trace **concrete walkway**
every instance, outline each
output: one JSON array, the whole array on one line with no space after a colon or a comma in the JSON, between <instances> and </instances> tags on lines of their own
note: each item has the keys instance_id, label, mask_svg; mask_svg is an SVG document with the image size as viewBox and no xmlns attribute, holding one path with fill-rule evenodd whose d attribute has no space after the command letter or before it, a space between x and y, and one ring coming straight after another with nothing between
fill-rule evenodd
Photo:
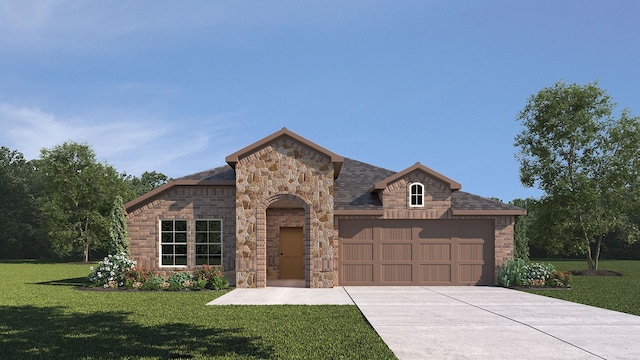
<instances>
[{"instance_id":1,"label":"concrete walkway","mask_svg":"<svg viewBox=\"0 0 640 360\"><path fill-rule=\"evenodd\" d=\"M236 289L213 301L209 305L249 304L253 305L290 304L318 305L323 304L356 304L367 320L399 359L640 359L640 317L507 289L492 287L351 287L327 289L315 289L276 287L269 287L262 289Z\"/></svg>"}]
</instances>

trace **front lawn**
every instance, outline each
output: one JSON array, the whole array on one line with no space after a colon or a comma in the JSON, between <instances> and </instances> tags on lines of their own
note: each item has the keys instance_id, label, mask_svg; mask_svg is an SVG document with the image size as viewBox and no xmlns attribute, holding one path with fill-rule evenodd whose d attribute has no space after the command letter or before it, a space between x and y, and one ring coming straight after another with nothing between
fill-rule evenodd
<instances>
[{"instance_id":1,"label":"front lawn","mask_svg":"<svg viewBox=\"0 0 640 360\"><path fill-rule=\"evenodd\" d=\"M160 359L197 359L207 358L250 359L278 358L283 359L341 359L383 359L396 358L368 324L355 306L206 306L205 304L224 293L187 291L175 292L82 291L74 289L90 273L88 264L40 264L24 262L20 263L0 263L0 358L22 359L27 358L68 359L75 358L98 359L137 358Z\"/></svg>"},{"instance_id":2,"label":"front lawn","mask_svg":"<svg viewBox=\"0 0 640 360\"><path fill-rule=\"evenodd\" d=\"M613 271L623 274L623 276L573 276L573 284L571 290L566 291L556 290L528 290L528 292L599 307L636 315L640 315L640 261L622 260L602 260L599 265L599 269ZM587 270L586 260L542 260L541 262L550 262L560 271Z\"/></svg>"}]
</instances>

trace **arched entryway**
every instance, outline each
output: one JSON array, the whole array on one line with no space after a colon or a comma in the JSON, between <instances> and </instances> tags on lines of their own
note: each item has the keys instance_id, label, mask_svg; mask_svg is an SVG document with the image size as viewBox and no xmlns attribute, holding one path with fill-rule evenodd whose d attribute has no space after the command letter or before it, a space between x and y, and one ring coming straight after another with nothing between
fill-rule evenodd
<instances>
[{"instance_id":1,"label":"arched entryway","mask_svg":"<svg viewBox=\"0 0 640 360\"><path fill-rule=\"evenodd\" d=\"M258 211L257 242L258 252L257 287L272 286L310 287L311 278L310 265L310 234L309 205L295 195L281 194L268 199Z\"/></svg>"}]
</instances>

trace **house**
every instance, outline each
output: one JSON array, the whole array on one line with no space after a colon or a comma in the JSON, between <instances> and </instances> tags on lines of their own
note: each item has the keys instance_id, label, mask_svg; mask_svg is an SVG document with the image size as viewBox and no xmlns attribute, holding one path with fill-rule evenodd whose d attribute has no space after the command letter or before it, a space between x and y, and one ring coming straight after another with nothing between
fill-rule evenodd
<instances>
[{"instance_id":1,"label":"house","mask_svg":"<svg viewBox=\"0 0 640 360\"><path fill-rule=\"evenodd\" d=\"M227 165L176 179L126 204L130 252L140 267L161 272L191 270L203 264L222 265L228 278L238 287L265 287L274 279L304 279L306 287L321 288L346 285L493 285L498 269L513 255L515 216L524 215L525 210L461 191L461 184L419 163L399 172L392 171L340 156L284 128L226 157Z\"/></svg>"}]
</instances>

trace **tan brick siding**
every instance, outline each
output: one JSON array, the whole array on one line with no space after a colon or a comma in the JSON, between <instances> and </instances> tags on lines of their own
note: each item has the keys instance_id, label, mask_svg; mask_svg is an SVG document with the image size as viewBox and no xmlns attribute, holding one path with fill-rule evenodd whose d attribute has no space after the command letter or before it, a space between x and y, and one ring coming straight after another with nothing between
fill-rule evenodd
<instances>
[{"instance_id":1,"label":"tan brick siding","mask_svg":"<svg viewBox=\"0 0 640 360\"><path fill-rule=\"evenodd\" d=\"M139 268L152 270L165 274L175 271L192 271L195 267L195 219L221 219L223 228L223 266L229 278L234 281L235 249L235 189L231 186L177 186L162 194L146 205L127 214L127 220L131 257L136 261ZM173 219L187 220L188 240L188 267L160 267L160 246L159 231L160 221Z\"/></svg>"},{"instance_id":2,"label":"tan brick siding","mask_svg":"<svg viewBox=\"0 0 640 360\"><path fill-rule=\"evenodd\" d=\"M421 171L413 171L403 178L391 183L382 193L382 201L385 213L384 218L389 219L450 219L451 195L449 185L430 176ZM424 184L424 207L410 207L410 185L415 182Z\"/></svg>"}]
</instances>

